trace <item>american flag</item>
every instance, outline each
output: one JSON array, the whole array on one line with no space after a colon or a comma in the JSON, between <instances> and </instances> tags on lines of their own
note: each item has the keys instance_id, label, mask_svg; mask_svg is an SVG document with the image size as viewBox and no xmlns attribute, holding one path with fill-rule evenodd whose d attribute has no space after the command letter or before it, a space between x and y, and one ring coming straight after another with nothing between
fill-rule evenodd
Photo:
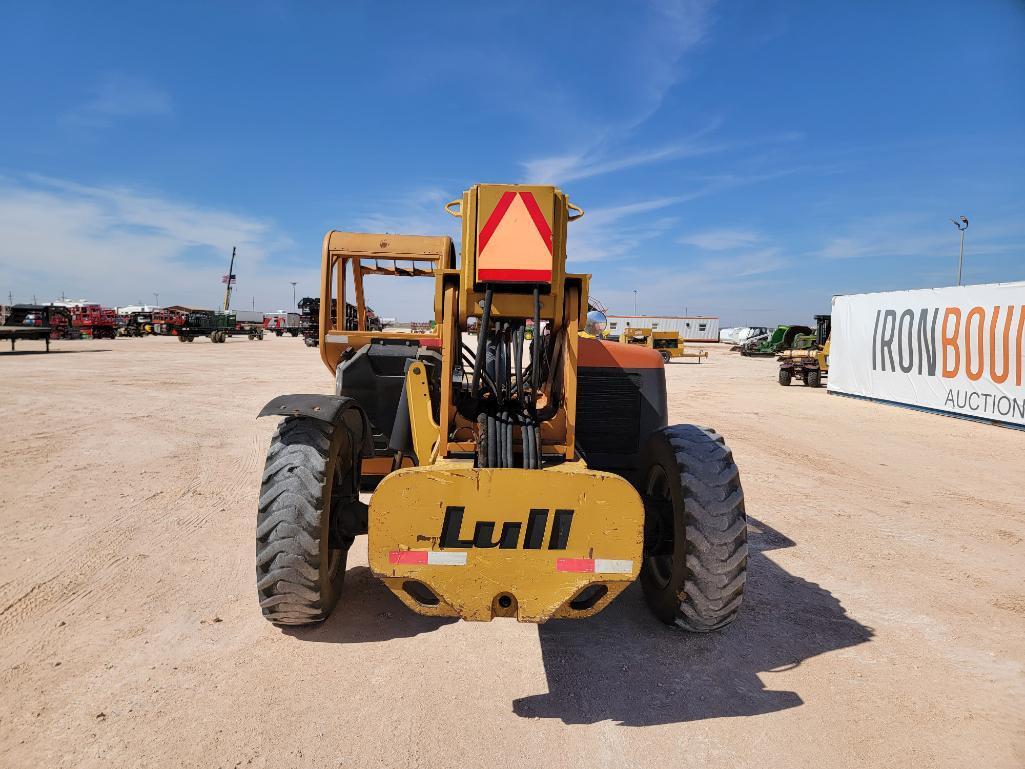
<instances>
[{"instance_id":1,"label":"american flag","mask_svg":"<svg viewBox=\"0 0 1025 769\"><path fill-rule=\"evenodd\" d=\"M230 282L233 285L236 281L236 275L232 274L230 276L226 274L222 276L222 283L227 284Z\"/></svg>"}]
</instances>

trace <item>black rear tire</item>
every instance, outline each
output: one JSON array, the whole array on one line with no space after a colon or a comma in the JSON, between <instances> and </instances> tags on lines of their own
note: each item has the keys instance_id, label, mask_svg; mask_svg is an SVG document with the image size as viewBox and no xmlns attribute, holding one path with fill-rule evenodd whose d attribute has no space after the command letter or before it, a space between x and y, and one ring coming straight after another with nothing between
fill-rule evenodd
<instances>
[{"instance_id":1,"label":"black rear tire","mask_svg":"<svg viewBox=\"0 0 1025 769\"><path fill-rule=\"evenodd\" d=\"M815 369L807 372L805 384L810 387L819 387L821 383L821 374L819 370Z\"/></svg>"},{"instance_id":2,"label":"black rear tire","mask_svg":"<svg viewBox=\"0 0 1025 769\"><path fill-rule=\"evenodd\" d=\"M276 625L301 625L319 622L327 618L338 599L343 583L348 549L355 536L331 530L332 510L337 511L358 498L359 470L359 440L344 423L337 426L305 417L289 417L282 421L272 440L263 474L256 531L256 565L258 594L263 615Z\"/></svg>"},{"instance_id":3,"label":"black rear tire","mask_svg":"<svg viewBox=\"0 0 1025 769\"><path fill-rule=\"evenodd\" d=\"M664 364L668 364L670 362L671 358L670 354L664 350L660 352Z\"/></svg>"},{"instance_id":4,"label":"black rear tire","mask_svg":"<svg viewBox=\"0 0 1025 769\"><path fill-rule=\"evenodd\" d=\"M644 485L641 490L646 506L645 553L640 579L648 605L661 621L690 631L707 632L724 626L735 619L743 599L748 554L746 517L738 468L721 435L693 425L676 425L654 432L649 440Z\"/></svg>"},{"instance_id":5,"label":"black rear tire","mask_svg":"<svg viewBox=\"0 0 1025 769\"><path fill-rule=\"evenodd\" d=\"M789 369L785 369L781 368L778 374L778 381L780 385L785 386L790 386L792 379L792 373Z\"/></svg>"}]
</instances>

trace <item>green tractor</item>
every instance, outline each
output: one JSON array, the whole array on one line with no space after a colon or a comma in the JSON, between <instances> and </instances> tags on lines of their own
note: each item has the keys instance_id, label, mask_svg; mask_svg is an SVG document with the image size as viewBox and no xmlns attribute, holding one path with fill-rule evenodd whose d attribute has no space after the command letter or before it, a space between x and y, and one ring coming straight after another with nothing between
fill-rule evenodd
<instances>
[{"instance_id":1,"label":"green tractor","mask_svg":"<svg viewBox=\"0 0 1025 769\"><path fill-rule=\"evenodd\" d=\"M744 344L740 351L741 355L750 357L759 356L771 356L776 355L782 351L793 348L795 339L809 335L814 338L814 332L810 327L798 325L779 325L768 338L760 341L756 339Z\"/></svg>"}]
</instances>

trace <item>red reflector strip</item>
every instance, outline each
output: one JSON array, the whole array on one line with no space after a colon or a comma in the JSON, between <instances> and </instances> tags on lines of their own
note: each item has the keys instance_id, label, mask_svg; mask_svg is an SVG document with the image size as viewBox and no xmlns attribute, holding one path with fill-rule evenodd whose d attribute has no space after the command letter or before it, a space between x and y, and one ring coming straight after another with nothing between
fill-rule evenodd
<instances>
[{"instance_id":1,"label":"red reflector strip","mask_svg":"<svg viewBox=\"0 0 1025 769\"><path fill-rule=\"evenodd\" d=\"M391 564L428 564L428 551L424 550L414 551L391 551L389 554L389 560Z\"/></svg>"},{"instance_id":2,"label":"red reflector strip","mask_svg":"<svg viewBox=\"0 0 1025 769\"><path fill-rule=\"evenodd\" d=\"M603 559L558 559L556 565L557 571L568 572L591 573L615 573L630 574L633 570L633 560Z\"/></svg>"},{"instance_id":3,"label":"red reflector strip","mask_svg":"<svg viewBox=\"0 0 1025 769\"><path fill-rule=\"evenodd\" d=\"M403 551L389 551L389 562L394 565L445 565L462 566L467 564L467 552L445 552L422 550L407 550Z\"/></svg>"},{"instance_id":4,"label":"red reflector strip","mask_svg":"<svg viewBox=\"0 0 1025 769\"><path fill-rule=\"evenodd\" d=\"M552 270L530 270L508 269L478 269L478 281L483 282L552 282Z\"/></svg>"},{"instance_id":5,"label":"red reflector strip","mask_svg":"<svg viewBox=\"0 0 1025 769\"><path fill-rule=\"evenodd\" d=\"M552 232L533 194L525 191L520 193L521 198L529 212L550 254L553 252L552 236Z\"/></svg>"},{"instance_id":6,"label":"red reflector strip","mask_svg":"<svg viewBox=\"0 0 1025 769\"><path fill-rule=\"evenodd\" d=\"M479 238L478 253L483 251L486 247L488 242L511 205L515 198L515 192L511 191L504 192L488 220L480 231Z\"/></svg>"},{"instance_id":7,"label":"red reflector strip","mask_svg":"<svg viewBox=\"0 0 1025 769\"><path fill-rule=\"evenodd\" d=\"M556 567L557 571L568 572L584 572L591 573L595 571L595 561L592 559L558 559Z\"/></svg>"}]
</instances>

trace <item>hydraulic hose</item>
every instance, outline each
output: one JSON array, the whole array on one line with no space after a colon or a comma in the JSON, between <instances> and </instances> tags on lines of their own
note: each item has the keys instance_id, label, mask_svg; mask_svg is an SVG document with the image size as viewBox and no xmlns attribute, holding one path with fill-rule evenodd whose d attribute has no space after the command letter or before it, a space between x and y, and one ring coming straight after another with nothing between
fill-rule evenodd
<instances>
[{"instance_id":1,"label":"hydraulic hose","mask_svg":"<svg viewBox=\"0 0 1025 769\"><path fill-rule=\"evenodd\" d=\"M533 400L536 401L539 383L538 381L539 373L539 351L541 337L540 320L540 287L535 285L533 292L533 329L531 349L531 383L533 394Z\"/></svg>"},{"instance_id":2,"label":"hydraulic hose","mask_svg":"<svg viewBox=\"0 0 1025 769\"><path fill-rule=\"evenodd\" d=\"M515 370L517 396L521 405L525 406L525 401L523 383L522 361L524 345L525 328L521 325L515 330L515 341L513 355Z\"/></svg>"},{"instance_id":3,"label":"hydraulic hose","mask_svg":"<svg viewBox=\"0 0 1025 769\"><path fill-rule=\"evenodd\" d=\"M493 414L488 414L487 419L487 467L495 467L497 463L498 447L499 437L495 418Z\"/></svg>"},{"instance_id":4,"label":"hydraulic hose","mask_svg":"<svg viewBox=\"0 0 1025 769\"><path fill-rule=\"evenodd\" d=\"M488 372L481 370L481 377L484 383L492 392L497 399L498 394L496 384L487 373ZM474 360L469 355L463 354L462 359L464 363L472 368L474 364Z\"/></svg>"},{"instance_id":5,"label":"hydraulic hose","mask_svg":"<svg viewBox=\"0 0 1025 769\"><path fill-rule=\"evenodd\" d=\"M488 284L485 293L484 305L480 325L478 331L478 344L471 387L471 393L474 398L479 397L481 371L484 361L485 344L488 336L493 296L493 288Z\"/></svg>"}]
</instances>

